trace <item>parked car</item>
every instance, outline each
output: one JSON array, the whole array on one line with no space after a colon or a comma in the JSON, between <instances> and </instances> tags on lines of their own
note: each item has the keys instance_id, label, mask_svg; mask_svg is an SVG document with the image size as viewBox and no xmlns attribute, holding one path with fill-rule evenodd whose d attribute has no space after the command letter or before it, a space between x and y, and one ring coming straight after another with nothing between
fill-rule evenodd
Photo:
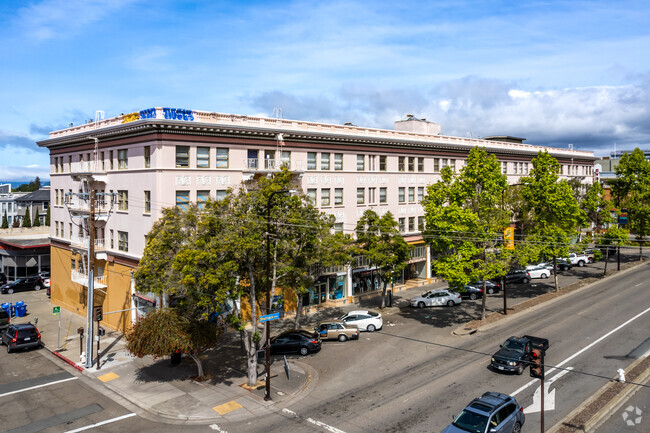
<instances>
[{"instance_id":1,"label":"parked car","mask_svg":"<svg viewBox=\"0 0 650 433\"><path fill-rule=\"evenodd\" d=\"M4 294L11 294L18 291L33 290L39 290L44 287L42 279L38 274L34 276L26 277L19 278L11 282L0 287L0 292Z\"/></svg>"},{"instance_id":2,"label":"parked car","mask_svg":"<svg viewBox=\"0 0 650 433\"><path fill-rule=\"evenodd\" d=\"M10 314L5 311L4 309L0 309L0 331L5 330L10 324Z\"/></svg>"},{"instance_id":3,"label":"parked car","mask_svg":"<svg viewBox=\"0 0 650 433\"><path fill-rule=\"evenodd\" d=\"M570 253L567 259L566 257L565 260L569 261L572 265L582 267L589 263L593 263L593 255L591 258L583 253L578 254L574 253Z\"/></svg>"},{"instance_id":4,"label":"parked car","mask_svg":"<svg viewBox=\"0 0 650 433\"><path fill-rule=\"evenodd\" d=\"M480 397L475 399L455 417L451 425L445 428L441 433L520 433L525 421L525 417L523 409L513 397L506 394L495 392L486 392Z\"/></svg>"},{"instance_id":5,"label":"parked car","mask_svg":"<svg viewBox=\"0 0 650 433\"><path fill-rule=\"evenodd\" d=\"M304 330L294 330L284 332L274 337L270 341L271 354L288 353L298 353L303 356L305 356L309 353L319 351L321 347L322 341L317 332L311 332Z\"/></svg>"},{"instance_id":6,"label":"parked car","mask_svg":"<svg viewBox=\"0 0 650 433\"><path fill-rule=\"evenodd\" d=\"M436 289L424 293L420 296L411 299L409 304L413 307L423 308L427 306L439 306L446 305L451 307L462 302L461 294L447 289Z\"/></svg>"},{"instance_id":7,"label":"parked car","mask_svg":"<svg viewBox=\"0 0 650 433\"><path fill-rule=\"evenodd\" d=\"M7 345L7 352L9 353L14 350L21 349L27 349L40 346L41 342L41 337L35 325L29 323L27 324L17 324L9 325L2 333L1 343Z\"/></svg>"},{"instance_id":8,"label":"parked car","mask_svg":"<svg viewBox=\"0 0 650 433\"><path fill-rule=\"evenodd\" d=\"M465 285L464 287L464 291L460 292L460 295L462 299L466 299L475 300L479 298L482 298L483 294L483 288L472 285Z\"/></svg>"},{"instance_id":9,"label":"parked car","mask_svg":"<svg viewBox=\"0 0 650 433\"><path fill-rule=\"evenodd\" d=\"M313 329L320 334L322 340L332 339L336 339L342 342L352 339L359 339L359 330L357 326L345 324L340 322L323 322Z\"/></svg>"},{"instance_id":10,"label":"parked car","mask_svg":"<svg viewBox=\"0 0 650 433\"><path fill-rule=\"evenodd\" d=\"M382 329L383 325L383 320L381 314L373 311L365 310L355 310L349 312L337 319L347 325L356 325L360 331L364 331L373 332Z\"/></svg>"},{"instance_id":11,"label":"parked car","mask_svg":"<svg viewBox=\"0 0 650 433\"><path fill-rule=\"evenodd\" d=\"M551 273L552 272L548 269L544 267L534 267L536 268L527 269L528 274L531 279L538 278L544 279L548 278Z\"/></svg>"},{"instance_id":12,"label":"parked car","mask_svg":"<svg viewBox=\"0 0 650 433\"><path fill-rule=\"evenodd\" d=\"M487 294L492 294L500 292L501 287L500 283L496 281L486 280L486 290ZM480 280L475 283L469 284L471 285L482 288L483 286L483 282L484 281Z\"/></svg>"},{"instance_id":13,"label":"parked car","mask_svg":"<svg viewBox=\"0 0 650 433\"><path fill-rule=\"evenodd\" d=\"M506 275L506 283L522 283L527 284L530 280L530 276L527 270L510 270Z\"/></svg>"},{"instance_id":14,"label":"parked car","mask_svg":"<svg viewBox=\"0 0 650 433\"><path fill-rule=\"evenodd\" d=\"M556 264L558 272L559 271L563 271L572 269L573 265L571 263L564 259L556 259Z\"/></svg>"}]
</instances>

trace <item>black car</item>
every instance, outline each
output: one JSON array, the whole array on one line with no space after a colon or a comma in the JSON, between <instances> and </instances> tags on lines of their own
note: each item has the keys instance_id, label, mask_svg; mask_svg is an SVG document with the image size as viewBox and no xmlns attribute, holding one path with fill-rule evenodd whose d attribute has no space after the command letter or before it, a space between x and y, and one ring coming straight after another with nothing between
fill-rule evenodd
<instances>
[{"instance_id":1,"label":"black car","mask_svg":"<svg viewBox=\"0 0 650 433\"><path fill-rule=\"evenodd\" d=\"M488 294L492 294L500 292L501 286L500 282L490 280L486 280L486 293ZM471 283L470 285L481 288L483 287L483 282L484 281L480 280L479 281L475 283Z\"/></svg>"},{"instance_id":2,"label":"black car","mask_svg":"<svg viewBox=\"0 0 650 433\"><path fill-rule=\"evenodd\" d=\"M10 283L2 285L0 288L0 292L3 294L11 294L18 291L33 290L39 290L45 287L42 278L39 274L35 276L25 277L19 278L15 280Z\"/></svg>"},{"instance_id":3,"label":"black car","mask_svg":"<svg viewBox=\"0 0 650 433\"><path fill-rule=\"evenodd\" d=\"M569 262L567 260L561 259L556 259L556 266L558 271L563 271L572 269L573 265Z\"/></svg>"},{"instance_id":4,"label":"black car","mask_svg":"<svg viewBox=\"0 0 650 433\"><path fill-rule=\"evenodd\" d=\"M26 324L17 324L9 325L6 330L2 331L1 338L1 343L7 345L7 352L9 353L14 350L19 349L27 349L37 347L39 347L41 343L41 337L35 325L30 323Z\"/></svg>"},{"instance_id":5,"label":"black car","mask_svg":"<svg viewBox=\"0 0 650 433\"><path fill-rule=\"evenodd\" d=\"M527 270L510 270L506 275L506 283L522 283L527 284L530 280L530 276Z\"/></svg>"},{"instance_id":6,"label":"black car","mask_svg":"<svg viewBox=\"0 0 650 433\"><path fill-rule=\"evenodd\" d=\"M315 352L320 350L322 342L318 333L304 330L295 330L293 331L286 331L271 339L270 343L271 353L273 354L284 353L298 353L304 356L311 352Z\"/></svg>"},{"instance_id":7,"label":"black car","mask_svg":"<svg viewBox=\"0 0 650 433\"><path fill-rule=\"evenodd\" d=\"M459 291L460 295L461 295L461 299L467 299L474 300L480 298L482 298L483 294L483 290L482 285L479 287L472 285L464 285L463 291Z\"/></svg>"},{"instance_id":8,"label":"black car","mask_svg":"<svg viewBox=\"0 0 650 433\"><path fill-rule=\"evenodd\" d=\"M10 316L8 312L3 309L0 309L0 331L5 330L10 324Z\"/></svg>"}]
</instances>

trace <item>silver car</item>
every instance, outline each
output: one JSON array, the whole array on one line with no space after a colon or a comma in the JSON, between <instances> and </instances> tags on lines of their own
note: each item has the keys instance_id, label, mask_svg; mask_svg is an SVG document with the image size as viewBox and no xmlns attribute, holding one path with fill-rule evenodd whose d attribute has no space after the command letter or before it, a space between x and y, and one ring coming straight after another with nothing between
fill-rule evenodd
<instances>
[{"instance_id":1,"label":"silver car","mask_svg":"<svg viewBox=\"0 0 650 433\"><path fill-rule=\"evenodd\" d=\"M486 392L479 398L474 399L458 416L454 417L452 424L445 428L441 433L520 433L525 420L523 409L514 398L506 394L495 392Z\"/></svg>"},{"instance_id":2,"label":"silver car","mask_svg":"<svg viewBox=\"0 0 650 433\"><path fill-rule=\"evenodd\" d=\"M450 307L461 303L461 296L459 293L446 289L435 289L424 293L420 296L411 299L409 304L413 307L423 308L429 306L441 306L446 305Z\"/></svg>"},{"instance_id":3,"label":"silver car","mask_svg":"<svg viewBox=\"0 0 650 433\"><path fill-rule=\"evenodd\" d=\"M367 310L355 310L349 312L337 319L347 325L352 325L357 326L360 331L375 332L373 331L382 329L383 325L383 321L381 313Z\"/></svg>"}]
</instances>

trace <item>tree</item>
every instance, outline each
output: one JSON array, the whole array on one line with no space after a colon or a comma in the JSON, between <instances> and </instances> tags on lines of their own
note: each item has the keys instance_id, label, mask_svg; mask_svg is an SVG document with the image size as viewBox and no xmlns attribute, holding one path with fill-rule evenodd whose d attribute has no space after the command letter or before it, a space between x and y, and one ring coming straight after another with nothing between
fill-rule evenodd
<instances>
[{"instance_id":1,"label":"tree","mask_svg":"<svg viewBox=\"0 0 650 433\"><path fill-rule=\"evenodd\" d=\"M357 223L356 228L357 245L362 256L366 258L371 266L377 267L377 272L383 284L381 302L382 310L386 305L386 296L387 288L391 280L401 275L410 257L408 245L397 229L398 225L391 212L386 212L381 218L372 210L366 210Z\"/></svg>"},{"instance_id":2,"label":"tree","mask_svg":"<svg viewBox=\"0 0 650 433\"><path fill-rule=\"evenodd\" d=\"M611 182L611 191L618 208L627 210L628 227L636 236L639 241L639 259L642 260L642 247L646 236L650 235L650 161L645 159L644 152L637 148L633 152L623 154L616 168L617 178Z\"/></svg>"},{"instance_id":3,"label":"tree","mask_svg":"<svg viewBox=\"0 0 650 433\"><path fill-rule=\"evenodd\" d=\"M45 226L50 226L50 206L48 206L45 219Z\"/></svg>"},{"instance_id":4,"label":"tree","mask_svg":"<svg viewBox=\"0 0 650 433\"><path fill-rule=\"evenodd\" d=\"M127 342L127 349L137 357L151 356L160 357L175 353L187 353L195 361L197 368L197 378L204 378L204 373L200 357L200 353L214 346L222 333L223 329L205 320L192 320L182 315L174 308L162 308L149 313L135 324L125 335Z\"/></svg>"},{"instance_id":5,"label":"tree","mask_svg":"<svg viewBox=\"0 0 650 433\"><path fill-rule=\"evenodd\" d=\"M593 224L596 229L600 228L603 224L607 224L613 222L611 215L612 203L605 199L605 194L602 185L598 182L594 182L588 189L583 199L580 203L581 208L585 214L588 221Z\"/></svg>"},{"instance_id":6,"label":"tree","mask_svg":"<svg viewBox=\"0 0 650 433\"><path fill-rule=\"evenodd\" d=\"M22 227L28 228L32 226L30 214L29 207L27 207L25 213L23 217L22 223Z\"/></svg>"},{"instance_id":7,"label":"tree","mask_svg":"<svg viewBox=\"0 0 650 433\"><path fill-rule=\"evenodd\" d=\"M629 238L629 232L628 230L616 227L609 227L603 235L599 239L599 244L604 246L606 251L605 254L605 263L603 276L606 276L607 272L607 267L609 256L610 248L615 247L617 252L619 252L620 247L626 244Z\"/></svg>"},{"instance_id":8,"label":"tree","mask_svg":"<svg viewBox=\"0 0 650 433\"><path fill-rule=\"evenodd\" d=\"M495 278L505 275L507 268L505 257L497 247L501 242L503 230L509 223L508 213L503 210L504 195L507 189L507 179L501 172L499 163L494 155L488 155L485 149L476 147L470 151L465 166L455 175L448 166L442 170L441 180L429 186L424 202L426 229L425 234L438 257L434 263L436 272L446 278L452 288L463 292L463 286L474 281ZM480 317L485 318L485 296Z\"/></svg>"},{"instance_id":9,"label":"tree","mask_svg":"<svg viewBox=\"0 0 650 433\"><path fill-rule=\"evenodd\" d=\"M40 223L40 219L38 207L36 207L32 225L34 227L40 227L41 225Z\"/></svg>"},{"instance_id":10,"label":"tree","mask_svg":"<svg viewBox=\"0 0 650 433\"><path fill-rule=\"evenodd\" d=\"M535 226L527 237L527 241L537 246L539 253L546 257L552 257L554 269L556 268L557 258L568 255L568 248L572 234L584 215L581 210L569 184L564 180L559 180L560 163L545 151L540 151L532 161L533 168L530 175L521 179L523 195L527 208L534 213ZM554 273L555 292L558 292L558 284L557 273Z\"/></svg>"},{"instance_id":11,"label":"tree","mask_svg":"<svg viewBox=\"0 0 650 433\"><path fill-rule=\"evenodd\" d=\"M9 227L7 213L6 209L5 211L2 220L2 224L0 228L5 229Z\"/></svg>"}]
</instances>

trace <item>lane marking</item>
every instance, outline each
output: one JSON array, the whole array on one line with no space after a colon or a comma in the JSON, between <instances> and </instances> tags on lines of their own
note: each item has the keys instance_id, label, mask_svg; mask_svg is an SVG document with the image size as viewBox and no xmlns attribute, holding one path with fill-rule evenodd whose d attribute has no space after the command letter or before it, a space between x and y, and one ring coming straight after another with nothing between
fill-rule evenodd
<instances>
[{"instance_id":1,"label":"lane marking","mask_svg":"<svg viewBox=\"0 0 650 433\"><path fill-rule=\"evenodd\" d=\"M643 284L645 283L640 283L634 286L637 287L638 287L642 285Z\"/></svg>"},{"instance_id":2,"label":"lane marking","mask_svg":"<svg viewBox=\"0 0 650 433\"><path fill-rule=\"evenodd\" d=\"M650 308L647 309L638 314L625 322L599 338L590 344L561 362L544 374L550 374L556 370L569 362L581 354L611 335L645 314L650 311ZM532 385L538 382L538 379L534 379L509 395L514 396L526 389Z\"/></svg>"},{"instance_id":3,"label":"lane marking","mask_svg":"<svg viewBox=\"0 0 650 433\"><path fill-rule=\"evenodd\" d=\"M69 378L68 378L43 384L25 388L18 390L13 391L2 394L0 394L0 398L6 396L23 392L35 389L52 385L77 379L77 377L71 377Z\"/></svg>"},{"instance_id":4,"label":"lane marking","mask_svg":"<svg viewBox=\"0 0 650 433\"><path fill-rule=\"evenodd\" d=\"M555 389L550 390L552 383L571 371L574 367L568 367L567 370L564 370L554 376L544 383L544 395L545 397L544 410L555 410ZM525 414L533 413L541 411L541 384L535 391L533 397L533 404L532 404L524 409Z\"/></svg>"},{"instance_id":5,"label":"lane marking","mask_svg":"<svg viewBox=\"0 0 650 433\"><path fill-rule=\"evenodd\" d=\"M72 430L67 431L64 433L74 433L90 429L118 421L132 417L136 415L135 413L131 413L126 415L107 420L91 425Z\"/></svg>"},{"instance_id":6,"label":"lane marking","mask_svg":"<svg viewBox=\"0 0 650 433\"><path fill-rule=\"evenodd\" d=\"M341 430L334 427L313 419L311 418L305 418L306 421L315 425L323 428L328 431L332 433L345 433L345 432ZM289 414L294 417L299 418L300 418L297 414L297 413L285 408L281 410L283 411L282 412Z\"/></svg>"}]
</instances>

